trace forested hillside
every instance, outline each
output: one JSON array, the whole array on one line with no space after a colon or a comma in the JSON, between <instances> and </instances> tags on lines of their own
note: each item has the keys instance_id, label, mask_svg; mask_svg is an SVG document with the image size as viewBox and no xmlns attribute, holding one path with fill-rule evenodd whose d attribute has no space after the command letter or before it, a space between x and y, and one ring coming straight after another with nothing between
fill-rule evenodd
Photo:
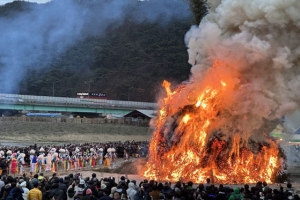
<instances>
[{"instance_id":1,"label":"forested hillside","mask_svg":"<svg viewBox=\"0 0 300 200\"><path fill-rule=\"evenodd\" d=\"M25 70L24 77L21 78L17 92L23 94L52 96L53 84L55 88L55 96L75 97L77 92L85 92L89 91L107 93L108 99L114 99L138 101L154 101L160 89L161 82L165 79L177 83L185 80L189 77L190 66L187 62L188 58L187 49L184 43L184 35L195 22L194 18L188 9L186 9L187 15L166 18L163 15L151 20L146 19L140 20L142 18L137 19L133 12L128 12L121 18L112 19L107 26L102 29L96 24L92 24L93 20L84 25L90 30L86 37L78 39L77 42L71 45L66 49L57 54L52 60L40 58L32 66L28 66ZM1 18L11 18L15 15L20 15L25 14L32 9L50 6L47 4L42 5L18 1L0 7L0 12ZM82 4L85 10L90 9L96 9L98 6ZM40 65L46 66L41 69L36 68ZM140 9L133 6L129 9Z\"/></svg>"}]
</instances>

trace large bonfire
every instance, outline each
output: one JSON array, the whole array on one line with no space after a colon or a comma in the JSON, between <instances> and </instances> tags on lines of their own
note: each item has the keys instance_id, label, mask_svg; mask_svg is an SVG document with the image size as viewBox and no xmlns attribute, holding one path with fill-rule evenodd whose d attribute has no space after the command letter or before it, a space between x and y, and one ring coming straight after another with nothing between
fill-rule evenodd
<instances>
[{"instance_id":1,"label":"large bonfire","mask_svg":"<svg viewBox=\"0 0 300 200\"><path fill-rule=\"evenodd\" d=\"M189 49L189 63L193 65L191 79L172 90L170 82L164 81L165 94L160 100L160 110L154 123L155 131L150 146L150 156L144 176L160 180L176 181L181 179L202 182L208 177L219 183L250 183L264 180L270 182L274 182L274 176L281 170L282 162L279 145L268 135L275 127L282 116L298 107L300 94L299 67L299 41L298 37L299 29L299 16L295 11L300 7L300 3L296 1L288 1L284 2L277 0L268 1L254 0L243 1L233 0L213 1L208 1L210 5L210 12L202 21L199 27L192 27L186 36L186 42Z\"/></svg>"}]
</instances>

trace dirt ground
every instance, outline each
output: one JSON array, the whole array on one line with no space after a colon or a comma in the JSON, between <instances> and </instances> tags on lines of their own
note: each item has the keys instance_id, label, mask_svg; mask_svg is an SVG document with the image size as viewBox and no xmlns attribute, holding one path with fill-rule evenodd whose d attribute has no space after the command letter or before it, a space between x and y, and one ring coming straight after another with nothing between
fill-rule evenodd
<instances>
[{"instance_id":1,"label":"dirt ground","mask_svg":"<svg viewBox=\"0 0 300 200\"><path fill-rule=\"evenodd\" d=\"M141 141L150 140L152 132L148 127L142 127L126 125L95 124L87 124L65 123L41 122L0 122L0 141L3 143L14 143L14 142L26 144L39 143L75 143L94 142L125 141L130 140Z\"/></svg>"}]
</instances>

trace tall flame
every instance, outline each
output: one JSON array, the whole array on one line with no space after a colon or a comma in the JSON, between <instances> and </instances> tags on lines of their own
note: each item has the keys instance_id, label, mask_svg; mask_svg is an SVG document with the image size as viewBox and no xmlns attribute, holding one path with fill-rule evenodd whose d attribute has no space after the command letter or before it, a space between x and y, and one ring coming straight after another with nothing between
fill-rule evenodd
<instances>
[{"instance_id":1,"label":"tall flame","mask_svg":"<svg viewBox=\"0 0 300 200\"><path fill-rule=\"evenodd\" d=\"M226 95L235 88L229 76L218 77L219 81L214 78L214 70L210 70L204 79L203 84L195 89L188 85L181 85L177 90L172 91L170 82L164 81L163 86L166 92L166 96L162 100L160 111L155 122L156 129L150 144L150 154L147 169L144 174L146 177L158 180L178 181L179 179L190 180L197 182L202 182L207 178L211 178L214 182L223 183L249 183L261 180L272 182L275 174L280 167L279 156L279 152L277 143L266 136L264 142L255 142L250 138L251 134L243 130L236 131L233 129L231 135L224 131L224 126L218 127L220 123L220 116L226 114ZM192 103L186 104L180 103L178 100L181 95L188 95L195 96L190 98ZM224 64L220 60L213 63L212 69L216 69L220 67ZM246 115L242 120L247 120Z\"/></svg>"}]
</instances>

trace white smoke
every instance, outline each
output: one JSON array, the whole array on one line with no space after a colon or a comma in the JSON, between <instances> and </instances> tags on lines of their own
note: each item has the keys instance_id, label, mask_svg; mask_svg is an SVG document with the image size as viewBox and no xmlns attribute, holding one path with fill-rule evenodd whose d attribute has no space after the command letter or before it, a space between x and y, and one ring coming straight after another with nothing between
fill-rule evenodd
<instances>
[{"instance_id":1,"label":"white smoke","mask_svg":"<svg viewBox=\"0 0 300 200\"><path fill-rule=\"evenodd\" d=\"M210 10L209 14L205 16L199 26L193 26L186 35L185 40L188 47L189 59L189 63L193 66L191 70L192 74L191 79L192 84L187 86L191 91L196 87L200 88L205 84L204 78L209 72L214 61L219 60L225 63L222 67L215 70L215 74L209 81L214 82L219 81L218 77L230 78L232 89L224 98L224 106L230 111L232 116L252 116L252 122L257 122L259 127L263 118L270 120L277 119L299 107L300 99L300 18L299 9L300 11L300 1L294 0L242 0L208 0Z\"/></svg>"}]
</instances>

